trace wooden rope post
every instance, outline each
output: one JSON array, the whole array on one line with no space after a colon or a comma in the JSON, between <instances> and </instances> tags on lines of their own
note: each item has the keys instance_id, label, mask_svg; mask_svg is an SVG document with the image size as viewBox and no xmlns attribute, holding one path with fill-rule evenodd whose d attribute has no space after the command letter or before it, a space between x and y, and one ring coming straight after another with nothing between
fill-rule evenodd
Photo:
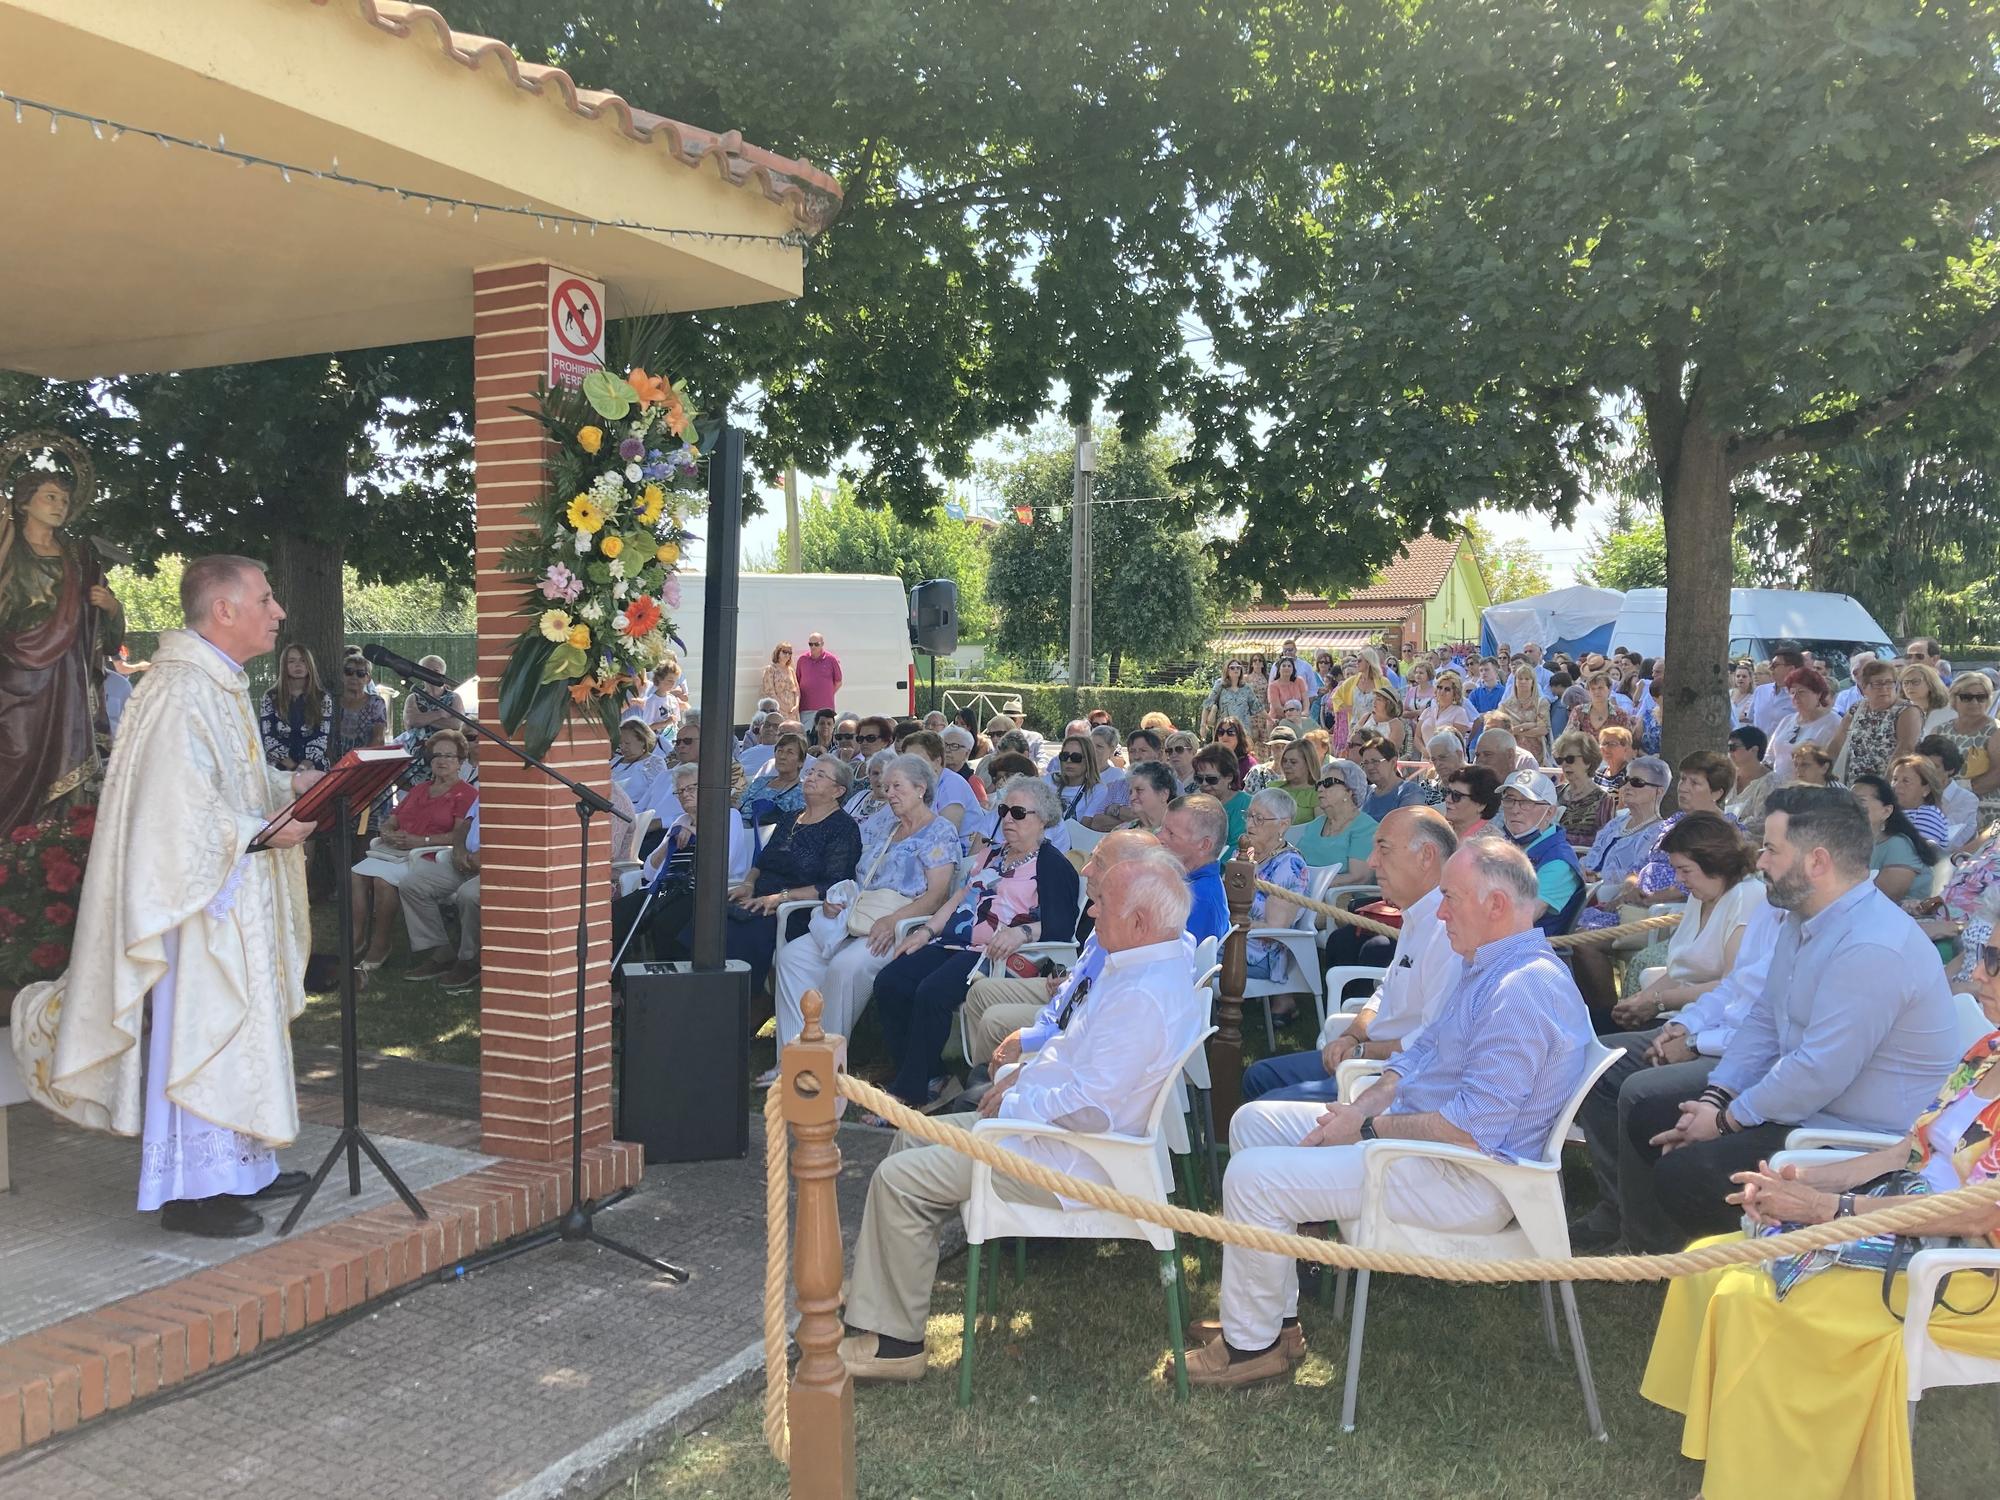
<instances>
[{"instance_id":1,"label":"wooden rope post","mask_svg":"<svg viewBox=\"0 0 2000 1500\"><path fill-rule=\"evenodd\" d=\"M1247 929L1255 893L1256 865L1240 854L1223 866L1231 929L1222 941L1220 987L1216 1010L1216 1031L1208 1043L1214 1124L1220 1139L1226 1140L1230 1120L1241 1102L1242 1052L1242 1013L1247 977Z\"/></svg>"},{"instance_id":2,"label":"wooden rope post","mask_svg":"<svg viewBox=\"0 0 2000 1500\"><path fill-rule=\"evenodd\" d=\"M789 1395L790 1493L794 1500L853 1500L857 1493L853 1383L838 1351L843 1332L840 1310L843 1252L836 1186L842 1163L838 1145L837 1039L821 1031L822 997L813 989L803 997L804 1028L797 1041L783 1049L781 1087L784 1091L784 1116L792 1132L791 1171L796 1190L793 1278L800 1317L795 1336L800 1352Z\"/></svg>"}]
</instances>

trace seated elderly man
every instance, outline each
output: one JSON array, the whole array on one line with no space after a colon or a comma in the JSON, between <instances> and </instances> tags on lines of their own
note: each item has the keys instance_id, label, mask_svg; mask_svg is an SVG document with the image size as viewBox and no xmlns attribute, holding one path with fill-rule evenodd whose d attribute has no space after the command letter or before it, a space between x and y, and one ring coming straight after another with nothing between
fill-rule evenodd
<instances>
[{"instance_id":1,"label":"seated elderly man","mask_svg":"<svg viewBox=\"0 0 2000 1500\"><path fill-rule=\"evenodd\" d=\"M1350 1057L1389 1059L1413 1043L1457 981L1462 965L1452 950L1439 915L1443 869L1458 847L1458 838L1444 817L1429 807L1395 810L1375 831L1372 851L1367 861L1387 900L1402 910L1402 925L1386 970L1371 998L1356 1016L1331 1016L1318 1050L1264 1058L1244 1072L1242 1099L1336 1101L1338 1064Z\"/></svg>"},{"instance_id":2,"label":"seated elderly man","mask_svg":"<svg viewBox=\"0 0 2000 1500\"><path fill-rule=\"evenodd\" d=\"M1290 1232L1302 1223L1355 1218L1363 1207L1364 1152L1375 1138L1445 1141L1503 1161L1540 1158L1551 1128L1588 1068L1594 1041L1586 1009L1564 963L1533 924L1540 900L1533 868L1518 847L1484 837L1462 846L1445 868L1441 912L1451 947L1465 961L1460 979L1416 1043L1391 1059L1388 1072L1351 1104L1259 1101L1240 1108L1230 1125L1231 1158L1223 1181L1225 1216ZM1225 1246L1218 1336L1187 1360L1190 1384L1230 1388L1285 1375L1305 1350L1297 1322L1298 1281L1292 1259ZM1494 1233L1513 1218L1505 1197L1489 1180L1452 1163L1414 1159L1400 1164L1388 1181L1386 1210L1399 1220L1443 1231Z\"/></svg>"},{"instance_id":3,"label":"seated elderly man","mask_svg":"<svg viewBox=\"0 0 2000 1500\"><path fill-rule=\"evenodd\" d=\"M1769 904L1785 913L1761 988L1700 1094L1644 1100L1629 1111L1625 1128L1636 1160L1621 1160L1620 1196L1630 1196L1630 1168L1648 1170L1665 1225L1653 1243L1634 1242L1635 1250L1676 1249L1696 1236L1727 1231L1741 1221L1729 1200L1732 1173L1756 1170L1799 1125L1900 1135L1929 1104L1961 1055L1955 1005L1938 952L1913 919L1874 885L1869 867L1874 832L1852 796L1839 789L1792 785L1771 793L1759 861Z\"/></svg>"},{"instance_id":4,"label":"seated elderly man","mask_svg":"<svg viewBox=\"0 0 2000 1500\"><path fill-rule=\"evenodd\" d=\"M1536 873L1542 904L1536 923L1548 935L1567 932L1583 902L1585 887L1579 858L1559 822L1560 805L1553 781L1538 771L1518 771L1501 784L1501 821L1509 839L1525 853Z\"/></svg>"},{"instance_id":5,"label":"seated elderly man","mask_svg":"<svg viewBox=\"0 0 2000 1500\"><path fill-rule=\"evenodd\" d=\"M1102 972L1062 1031L986 1094L979 1109L982 1117L1050 1124L1077 1131L1139 1133L1160 1089L1169 1083L1183 1055L1207 1025L1207 997L1194 989L1192 967L1181 937L1190 896L1178 865L1157 850L1115 865L1103 878L1095 939L1105 954ZM840 1354L854 1377L914 1382L926 1373L924 1338L943 1225L958 1212L971 1192L972 1158L941 1146L909 1147L900 1140L872 1179L857 1240L845 1314L848 1330ZM1026 1136L1004 1143L1063 1172L1105 1182L1093 1161L1059 1139ZM1055 1208L1058 1198L995 1173L994 1189L1007 1200Z\"/></svg>"},{"instance_id":6,"label":"seated elderly man","mask_svg":"<svg viewBox=\"0 0 2000 1500\"><path fill-rule=\"evenodd\" d=\"M1520 748L1511 730L1496 727L1485 730L1479 737L1472 756L1473 763L1484 766L1493 773L1497 781L1504 784L1517 771L1536 769L1536 757Z\"/></svg>"},{"instance_id":7,"label":"seated elderly man","mask_svg":"<svg viewBox=\"0 0 2000 1500\"><path fill-rule=\"evenodd\" d=\"M1402 779L1395 747L1376 731L1364 730L1354 735L1348 746L1349 757L1362 769L1370 790L1361 809L1379 824L1391 812L1399 808L1424 804L1427 800L1420 781Z\"/></svg>"}]
</instances>

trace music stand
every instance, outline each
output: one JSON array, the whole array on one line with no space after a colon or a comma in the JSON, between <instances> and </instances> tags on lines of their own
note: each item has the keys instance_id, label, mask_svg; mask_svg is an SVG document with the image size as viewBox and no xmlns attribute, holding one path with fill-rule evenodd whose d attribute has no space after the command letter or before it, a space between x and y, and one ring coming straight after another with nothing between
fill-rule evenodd
<instances>
[{"instance_id":1,"label":"music stand","mask_svg":"<svg viewBox=\"0 0 2000 1500\"><path fill-rule=\"evenodd\" d=\"M412 1213L420 1220L428 1220L428 1213L360 1125L358 1091L358 1027L354 959L354 920L347 891L337 893L340 952L342 1124L333 1144L277 1231L280 1238L291 1233L342 1153L347 1155L350 1197L360 1194L360 1157L364 1152ZM376 754L364 760L353 751L263 829L250 845L252 852L268 848L268 836L288 821L318 821L318 815L330 807L334 818L334 859L343 880L352 866L350 809L356 799L364 807L402 774L410 762L407 753Z\"/></svg>"}]
</instances>

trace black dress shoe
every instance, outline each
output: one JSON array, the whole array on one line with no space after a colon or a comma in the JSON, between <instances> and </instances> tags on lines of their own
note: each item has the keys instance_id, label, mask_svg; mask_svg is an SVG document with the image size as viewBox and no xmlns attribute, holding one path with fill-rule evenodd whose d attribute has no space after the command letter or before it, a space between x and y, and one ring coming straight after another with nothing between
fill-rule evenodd
<instances>
[{"instance_id":1,"label":"black dress shoe","mask_svg":"<svg viewBox=\"0 0 2000 1500\"><path fill-rule=\"evenodd\" d=\"M310 1174L303 1171L280 1171L272 1182L253 1194L237 1195L238 1201L251 1202L295 1196L303 1192L310 1183Z\"/></svg>"},{"instance_id":2,"label":"black dress shoe","mask_svg":"<svg viewBox=\"0 0 2000 1500\"><path fill-rule=\"evenodd\" d=\"M204 1199L170 1201L161 1208L160 1225L163 1230L208 1238L241 1238L260 1234L264 1227L264 1219L240 1199L230 1195L218 1195Z\"/></svg>"}]
</instances>

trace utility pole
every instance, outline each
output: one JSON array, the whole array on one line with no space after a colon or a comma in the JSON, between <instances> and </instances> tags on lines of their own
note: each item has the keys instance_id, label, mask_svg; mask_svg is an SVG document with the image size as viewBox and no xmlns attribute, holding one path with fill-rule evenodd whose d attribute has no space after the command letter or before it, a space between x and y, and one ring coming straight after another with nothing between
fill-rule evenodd
<instances>
[{"instance_id":1,"label":"utility pole","mask_svg":"<svg viewBox=\"0 0 2000 1500\"><path fill-rule=\"evenodd\" d=\"M798 475L795 465L788 464L785 475L784 488L786 513L787 553L787 571L794 574L803 572L801 524L798 490Z\"/></svg>"},{"instance_id":2,"label":"utility pole","mask_svg":"<svg viewBox=\"0 0 2000 1500\"><path fill-rule=\"evenodd\" d=\"M1073 689L1088 685L1091 679L1092 633L1092 568L1090 515L1092 475L1095 469L1096 453L1088 420L1075 425L1071 552L1072 564L1069 651L1069 680Z\"/></svg>"}]
</instances>

